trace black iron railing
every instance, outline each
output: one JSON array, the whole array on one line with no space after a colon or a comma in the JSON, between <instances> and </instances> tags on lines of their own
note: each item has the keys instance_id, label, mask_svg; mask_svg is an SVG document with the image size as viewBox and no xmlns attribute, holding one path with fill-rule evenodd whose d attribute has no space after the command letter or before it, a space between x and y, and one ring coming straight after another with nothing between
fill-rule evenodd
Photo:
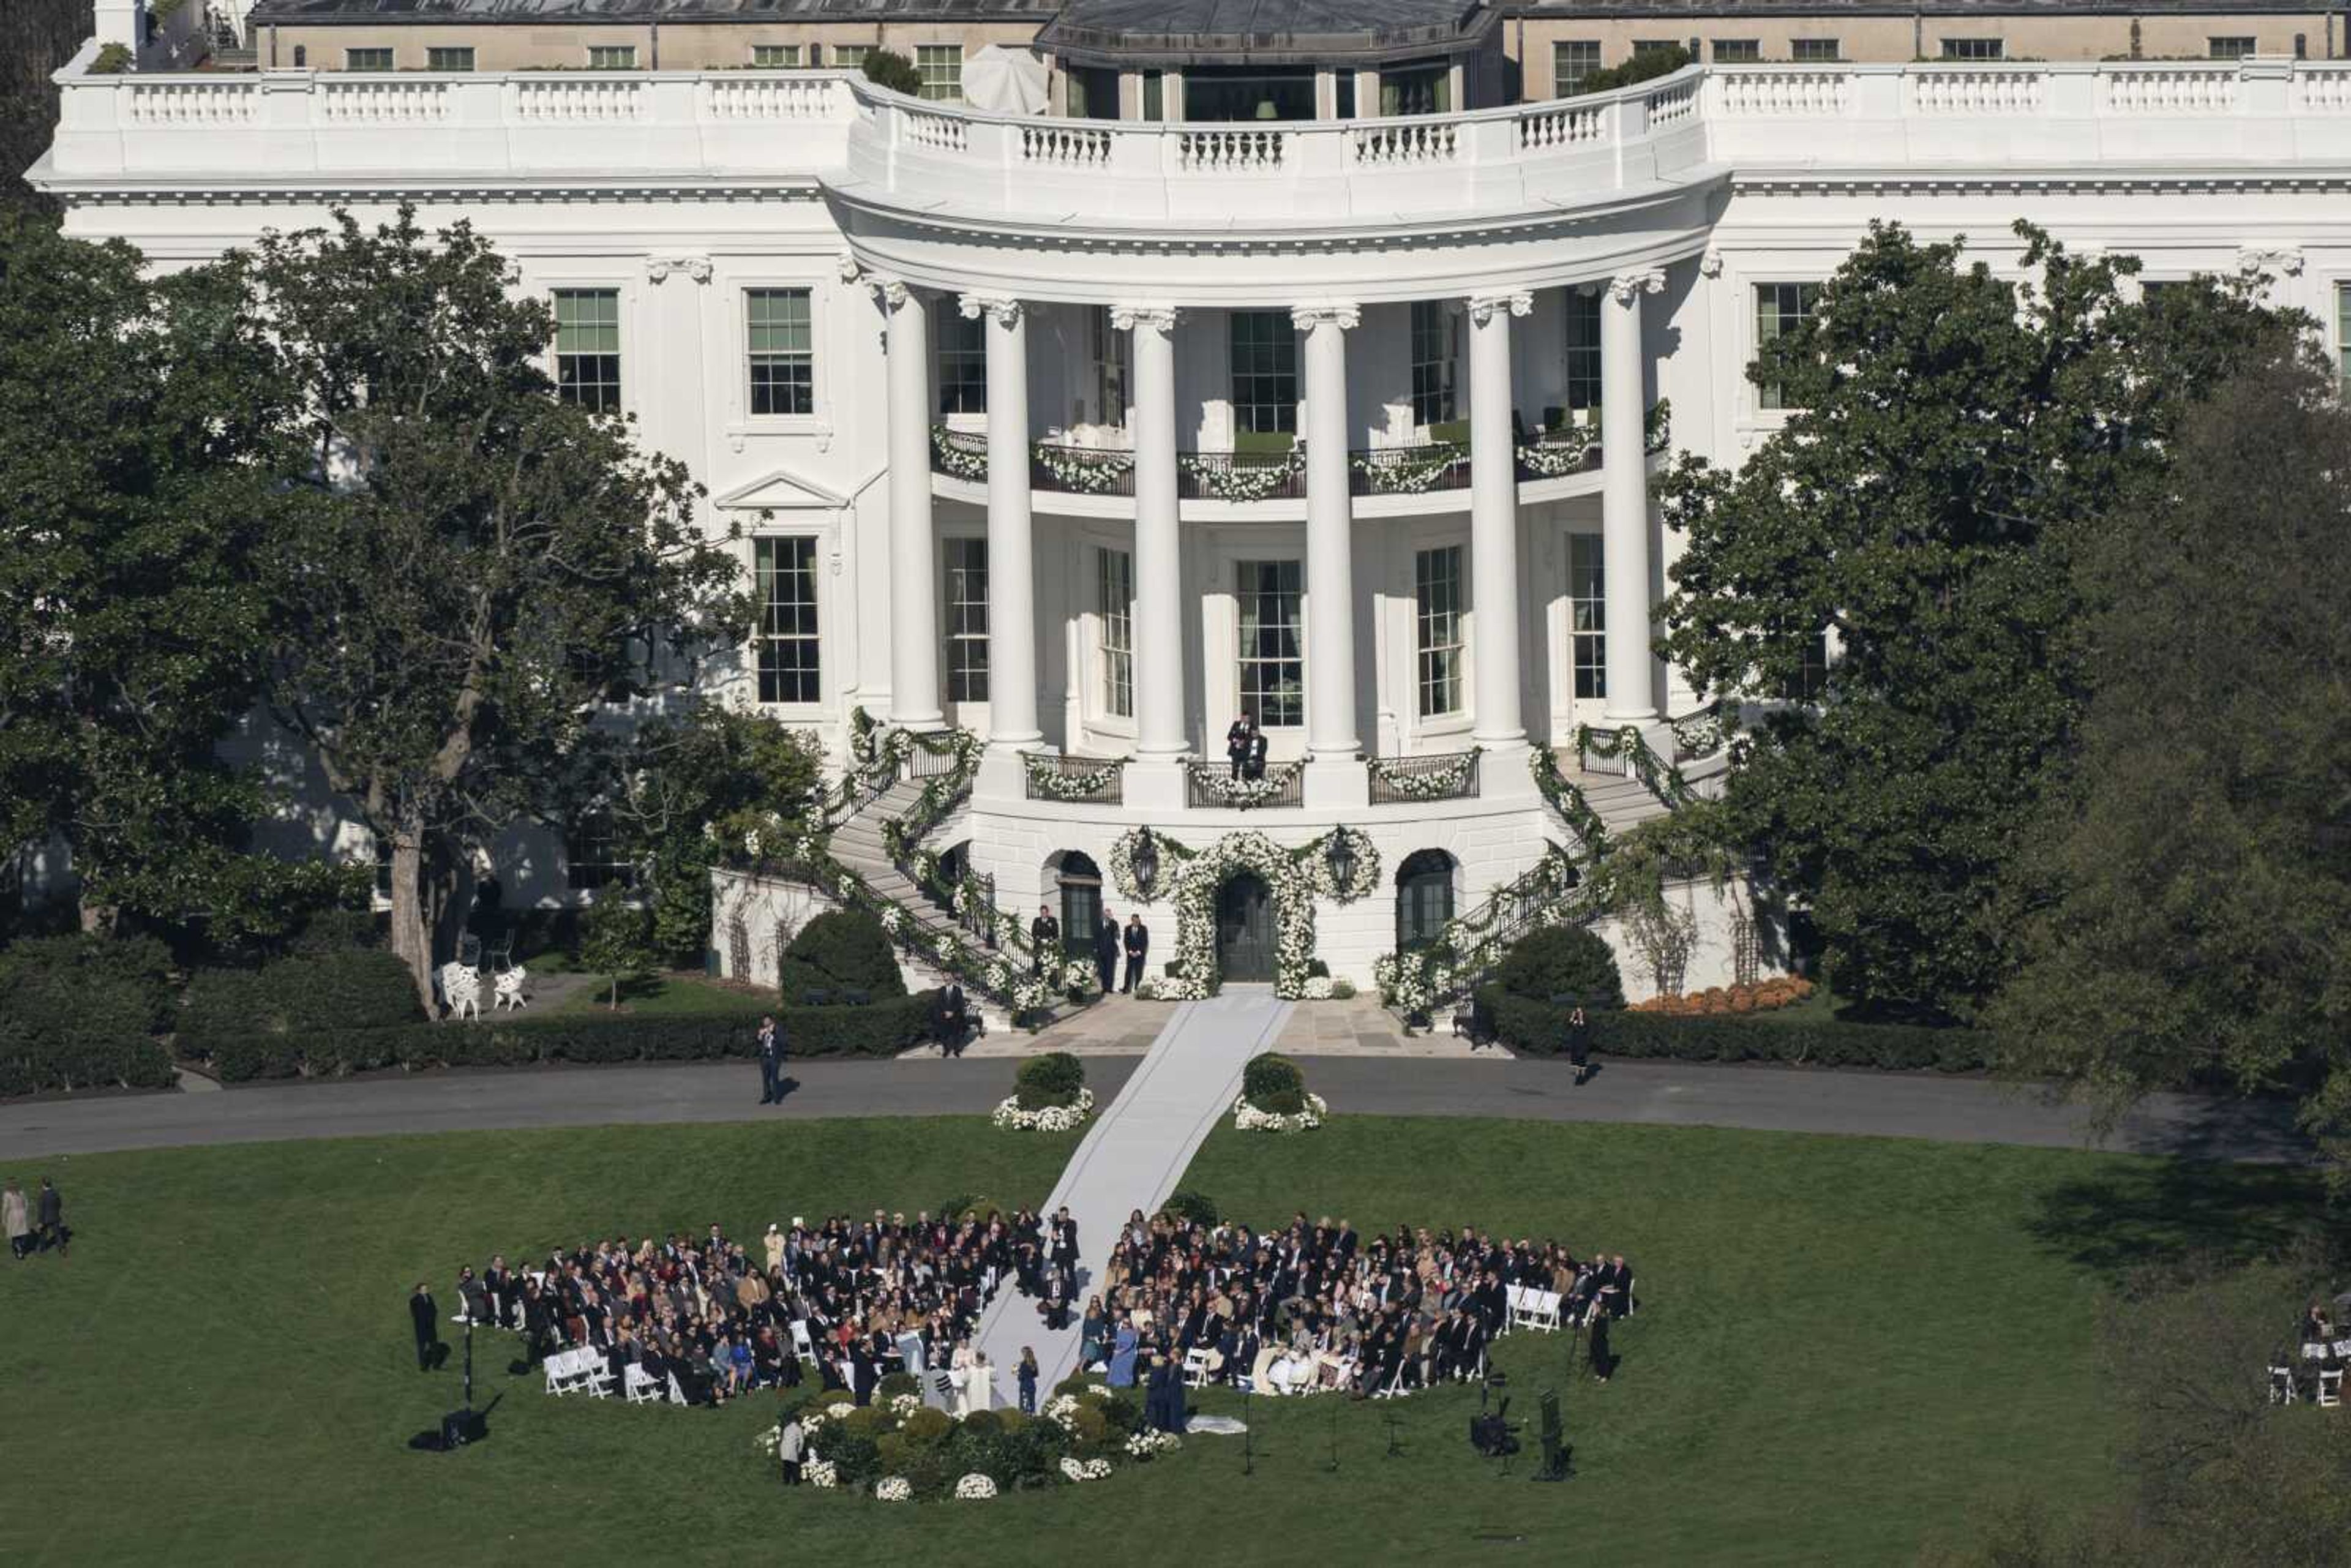
<instances>
[{"instance_id":1,"label":"black iron railing","mask_svg":"<svg viewBox=\"0 0 2351 1568\"><path fill-rule=\"evenodd\" d=\"M1270 763L1258 779L1234 778L1229 763L1186 761L1186 769L1187 804L1194 809L1209 810L1217 809L1302 808L1303 762Z\"/></svg>"},{"instance_id":2,"label":"black iron railing","mask_svg":"<svg viewBox=\"0 0 2351 1568\"><path fill-rule=\"evenodd\" d=\"M1123 800L1123 771L1126 759L1030 753L1024 756L1027 799L1074 803L1117 805Z\"/></svg>"},{"instance_id":3,"label":"black iron railing","mask_svg":"<svg viewBox=\"0 0 2351 1568\"><path fill-rule=\"evenodd\" d=\"M1370 804L1376 805L1478 798L1480 785L1480 752L1475 748L1463 752L1367 758Z\"/></svg>"}]
</instances>

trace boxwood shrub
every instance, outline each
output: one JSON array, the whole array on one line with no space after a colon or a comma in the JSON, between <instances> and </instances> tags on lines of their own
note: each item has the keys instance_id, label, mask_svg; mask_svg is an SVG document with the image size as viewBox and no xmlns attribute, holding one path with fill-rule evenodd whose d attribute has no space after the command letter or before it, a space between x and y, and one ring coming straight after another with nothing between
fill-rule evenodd
<instances>
[{"instance_id":1,"label":"boxwood shrub","mask_svg":"<svg viewBox=\"0 0 2351 1568\"><path fill-rule=\"evenodd\" d=\"M1589 1012L1593 1049L1619 1058L1723 1061L1782 1061L1813 1065L1956 1072L1987 1069L1992 1062L1998 1039L1987 1031L1968 1029L1847 1022L1832 1019L1761 1020L1734 1016L1679 1017L1628 1011ZM1503 1043L1533 1056L1564 1055L1567 1046L1567 1009L1511 995L1498 986L1480 989L1476 998Z\"/></svg>"},{"instance_id":2,"label":"boxwood shrub","mask_svg":"<svg viewBox=\"0 0 2351 1568\"><path fill-rule=\"evenodd\" d=\"M1269 1051L1250 1059L1243 1072L1243 1095L1257 1110L1280 1114L1294 1114L1304 1108L1304 1079L1301 1071L1291 1059Z\"/></svg>"},{"instance_id":3,"label":"boxwood shrub","mask_svg":"<svg viewBox=\"0 0 2351 1568\"><path fill-rule=\"evenodd\" d=\"M172 1056L154 1036L170 1013L169 956L162 945L150 939L115 939L69 936L20 941L0 954L0 1096L111 1086L163 1087L174 1081Z\"/></svg>"},{"instance_id":4,"label":"boxwood shrub","mask_svg":"<svg viewBox=\"0 0 2351 1568\"><path fill-rule=\"evenodd\" d=\"M1066 1051L1053 1051L1028 1058L1022 1063L1016 1075L1017 1095L1021 1107L1029 1111L1074 1104L1085 1084L1084 1068L1077 1057Z\"/></svg>"},{"instance_id":5,"label":"boxwood shrub","mask_svg":"<svg viewBox=\"0 0 2351 1568\"><path fill-rule=\"evenodd\" d=\"M332 1076L392 1067L415 1070L446 1066L519 1066L546 1061L600 1063L747 1059L755 1054L760 1012L646 1017L585 1011L462 1023L414 1024L396 1028L242 1037L214 1042L212 1062L225 1082L240 1082L269 1078ZM789 1056L893 1056L929 1039L933 993L860 1006L778 1009L774 1013L787 1032Z\"/></svg>"},{"instance_id":6,"label":"boxwood shrub","mask_svg":"<svg viewBox=\"0 0 2351 1568\"><path fill-rule=\"evenodd\" d=\"M820 914L801 927L778 959L780 993L787 1005L797 1003L811 990L827 991L829 1000L838 1002L843 990L863 991L875 1000L905 996L905 987L889 936L875 917L861 910L837 909Z\"/></svg>"}]
</instances>

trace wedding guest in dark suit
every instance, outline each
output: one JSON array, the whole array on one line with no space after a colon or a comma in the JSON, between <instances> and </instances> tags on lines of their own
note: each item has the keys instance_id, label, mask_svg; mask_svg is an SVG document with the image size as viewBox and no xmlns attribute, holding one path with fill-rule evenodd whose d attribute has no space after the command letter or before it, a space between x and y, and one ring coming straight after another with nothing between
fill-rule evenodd
<instances>
[{"instance_id":1,"label":"wedding guest in dark suit","mask_svg":"<svg viewBox=\"0 0 2351 1568\"><path fill-rule=\"evenodd\" d=\"M1253 728L1242 775L1250 781L1262 780L1266 768L1268 753L1268 739L1263 731Z\"/></svg>"},{"instance_id":2,"label":"wedding guest in dark suit","mask_svg":"<svg viewBox=\"0 0 2351 1568\"><path fill-rule=\"evenodd\" d=\"M1123 948L1126 961L1122 993L1131 994L1144 973L1150 942L1149 932L1137 912L1131 915L1123 935Z\"/></svg>"},{"instance_id":3,"label":"wedding guest in dark suit","mask_svg":"<svg viewBox=\"0 0 2351 1568\"><path fill-rule=\"evenodd\" d=\"M420 1372L431 1373L438 1363L441 1347L438 1332L439 1319L437 1306L425 1283L418 1281L409 1301Z\"/></svg>"},{"instance_id":4,"label":"wedding guest in dark suit","mask_svg":"<svg viewBox=\"0 0 2351 1568\"><path fill-rule=\"evenodd\" d=\"M1604 1385L1609 1381L1614 1364L1609 1345L1609 1315L1605 1312L1593 1314L1589 1327L1588 1354L1594 1379Z\"/></svg>"},{"instance_id":5,"label":"wedding guest in dark suit","mask_svg":"<svg viewBox=\"0 0 2351 1568\"><path fill-rule=\"evenodd\" d=\"M1226 740L1231 779L1237 780L1241 778L1248 764L1252 744L1257 734L1253 714L1243 712L1228 727Z\"/></svg>"},{"instance_id":6,"label":"wedding guest in dark suit","mask_svg":"<svg viewBox=\"0 0 2351 1568\"><path fill-rule=\"evenodd\" d=\"M1113 914L1106 908L1102 911L1101 922L1094 933L1094 953L1101 988L1106 995L1116 987L1118 960L1121 946L1121 930Z\"/></svg>"},{"instance_id":7,"label":"wedding guest in dark suit","mask_svg":"<svg viewBox=\"0 0 2351 1568\"><path fill-rule=\"evenodd\" d=\"M1040 904L1037 916L1031 923L1029 933L1032 943L1032 974L1041 973L1048 960L1058 962L1060 956L1061 926L1048 905Z\"/></svg>"}]
</instances>

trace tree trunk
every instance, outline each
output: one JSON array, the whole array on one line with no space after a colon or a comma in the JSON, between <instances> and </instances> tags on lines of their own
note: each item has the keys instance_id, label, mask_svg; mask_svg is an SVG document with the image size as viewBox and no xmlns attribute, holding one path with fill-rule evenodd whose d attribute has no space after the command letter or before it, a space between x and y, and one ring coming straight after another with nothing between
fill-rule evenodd
<instances>
[{"instance_id":1,"label":"tree trunk","mask_svg":"<svg viewBox=\"0 0 2351 1568\"><path fill-rule=\"evenodd\" d=\"M408 966L428 1018L440 1017L433 983L434 956L431 923L424 904L423 833L412 828L400 828L392 834L392 851L390 927L391 950Z\"/></svg>"}]
</instances>

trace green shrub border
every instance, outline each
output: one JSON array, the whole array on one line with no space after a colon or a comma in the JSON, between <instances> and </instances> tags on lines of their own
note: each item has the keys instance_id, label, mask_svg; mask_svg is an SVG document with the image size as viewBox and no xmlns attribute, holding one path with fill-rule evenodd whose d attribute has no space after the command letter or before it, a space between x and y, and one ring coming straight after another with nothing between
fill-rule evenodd
<instances>
[{"instance_id":1,"label":"green shrub border","mask_svg":"<svg viewBox=\"0 0 2351 1568\"><path fill-rule=\"evenodd\" d=\"M313 1037L266 1036L214 1043L211 1062L224 1083L298 1076L328 1077L381 1069L529 1065L541 1062L603 1063L747 1059L756 1054L758 1020L771 1012L787 1030L789 1057L890 1057L931 1039L933 993L859 1006L767 1009L725 1014L640 1017L588 1011L460 1023L421 1024Z\"/></svg>"},{"instance_id":2,"label":"green shrub border","mask_svg":"<svg viewBox=\"0 0 2351 1568\"><path fill-rule=\"evenodd\" d=\"M1991 1069L1998 1044L1997 1036L1979 1030L1894 1024L1862 1024L1832 1019L1758 1021L1735 1016L1677 1017L1629 1011L1597 1011L1588 1014L1593 1050L1617 1058L1716 1061L1780 1061L1817 1066L1962 1072ZM1502 1042L1531 1056L1563 1056L1567 1050L1567 1009L1509 994L1497 987L1486 987L1476 994Z\"/></svg>"}]
</instances>

